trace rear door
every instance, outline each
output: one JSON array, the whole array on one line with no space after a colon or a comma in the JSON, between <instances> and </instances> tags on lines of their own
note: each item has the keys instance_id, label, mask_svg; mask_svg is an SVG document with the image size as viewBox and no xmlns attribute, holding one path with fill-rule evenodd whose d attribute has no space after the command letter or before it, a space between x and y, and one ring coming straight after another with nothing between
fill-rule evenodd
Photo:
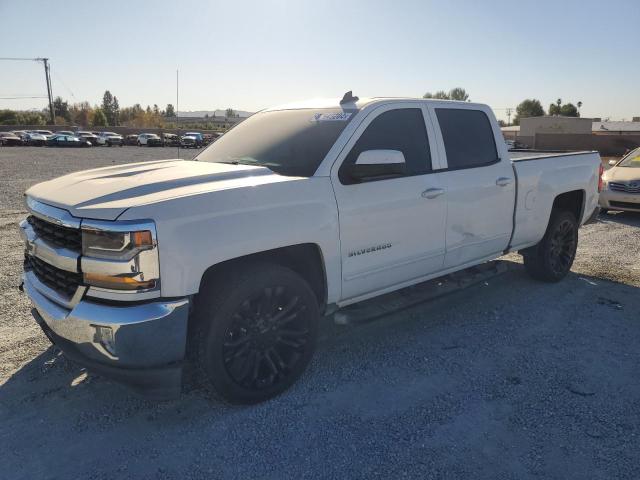
<instances>
[{"instance_id":1,"label":"rear door","mask_svg":"<svg viewBox=\"0 0 640 480\"><path fill-rule=\"evenodd\" d=\"M356 130L333 166L331 176L338 205L343 279L342 300L348 300L412 281L442 268L445 243L446 193L438 174L434 174L433 130L427 113L421 103L399 103L381 106L370 113ZM407 169L406 176L357 182L351 181L346 173L349 166L355 162L359 154L369 150L394 150L403 152Z\"/></svg>"},{"instance_id":2,"label":"rear door","mask_svg":"<svg viewBox=\"0 0 640 480\"><path fill-rule=\"evenodd\" d=\"M497 147L499 141L503 141L501 133L494 131L489 114L493 118L492 112L472 105L438 106L429 106L439 147L446 167L441 174L447 190L448 208L446 227L446 252L444 263L446 269L474 262L497 254L506 249L511 235L515 202L515 175L509 158L500 158L500 153L506 149Z\"/></svg>"}]
</instances>

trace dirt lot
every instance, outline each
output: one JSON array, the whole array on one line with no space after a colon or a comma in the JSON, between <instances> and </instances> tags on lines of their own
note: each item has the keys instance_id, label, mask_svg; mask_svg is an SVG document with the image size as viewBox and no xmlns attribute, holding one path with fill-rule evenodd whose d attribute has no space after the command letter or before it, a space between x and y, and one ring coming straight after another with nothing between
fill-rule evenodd
<instances>
[{"instance_id":1,"label":"dirt lot","mask_svg":"<svg viewBox=\"0 0 640 480\"><path fill-rule=\"evenodd\" d=\"M127 147L82 151L27 148L0 148L0 246L5 256L0 271L0 478L109 478L399 478L530 478L585 479L640 478L640 230L640 215L612 214L581 230L578 257L569 278L556 285L536 283L524 274L517 255L508 256L509 272L480 285L364 325L339 327L327 322L317 354L308 373L291 391L265 404L246 408L230 407L213 402L190 381L180 401L155 404L139 400L111 382L91 375L68 363L51 347L30 316L28 301L17 289L23 255L16 224L25 213L20 196L27 186L70 171L121 162L175 157L175 150Z\"/></svg>"}]
</instances>

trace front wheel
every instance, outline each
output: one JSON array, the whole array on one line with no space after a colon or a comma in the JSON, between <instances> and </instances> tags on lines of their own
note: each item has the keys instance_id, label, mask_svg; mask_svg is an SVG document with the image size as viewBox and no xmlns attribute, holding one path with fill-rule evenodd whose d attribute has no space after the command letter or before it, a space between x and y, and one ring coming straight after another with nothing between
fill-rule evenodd
<instances>
[{"instance_id":1,"label":"front wheel","mask_svg":"<svg viewBox=\"0 0 640 480\"><path fill-rule=\"evenodd\" d=\"M316 296L307 283L301 276L289 269L275 264L262 263L235 272L218 282L212 279L203 286L196 302L196 332L194 336L194 352L196 356L196 365L205 384L226 401L237 404L252 404L267 400L285 391L301 376L312 358L316 344L319 319L319 308Z\"/></svg>"},{"instance_id":2,"label":"front wheel","mask_svg":"<svg viewBox=\"0 0 640 480\"><path fill-rule=\"evenodd\" d=\"M570 270L576 254L578 239L578 224L574 215L567 211L553 211L547 229L543 238L538 244L523 251L524 264L527 271L532 278L547 282L557 282L564 278Z\"/></svg>"}]
</instances>

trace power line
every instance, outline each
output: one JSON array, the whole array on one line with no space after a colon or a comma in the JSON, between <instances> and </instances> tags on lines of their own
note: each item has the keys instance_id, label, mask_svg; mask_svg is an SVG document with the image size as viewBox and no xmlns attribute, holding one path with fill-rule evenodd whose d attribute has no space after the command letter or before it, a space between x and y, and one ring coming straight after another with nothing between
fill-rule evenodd
<instances>
[{"instance_id":1,"label":"power line","mask_svg":"<svg viewBox=\"0 0 640 480\"><path fill-rule=\"evenodd\" d=\"M42 99L49 98L46 96L12 96L8 97L0 97L1 100L7 100L26 99Z\"/></svg>"}]
</instances>

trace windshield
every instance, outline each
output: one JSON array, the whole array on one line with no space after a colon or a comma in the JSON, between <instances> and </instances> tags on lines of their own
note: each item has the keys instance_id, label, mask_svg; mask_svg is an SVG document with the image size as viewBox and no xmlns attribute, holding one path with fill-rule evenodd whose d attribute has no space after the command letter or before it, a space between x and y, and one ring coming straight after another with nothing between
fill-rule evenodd
<instances>
[{"instance_id":1,"label":"windshield","mask_svg":"<svg viewBox=\"0 0 640 480\"><path fill-rule=\"evenodd\" d=\"M626 155L616 166L621 167L629 167L640 168L640 147L633 150Z\"/></svg>"},{"instance_id":2,"label":"windshield","mask_svg":"<svg viewBox=\"0 0 640 480\"><path fill-rule=\"evenodd\" d=\"M334 109L308 109L273 111L258 113L250 117L229 131L196 157L196 160L211 162L263 166L267 167L279 174L295 176L312 176L340 134L356 112L346 112L341 109Z\"/></svg>"}]
</instances>

